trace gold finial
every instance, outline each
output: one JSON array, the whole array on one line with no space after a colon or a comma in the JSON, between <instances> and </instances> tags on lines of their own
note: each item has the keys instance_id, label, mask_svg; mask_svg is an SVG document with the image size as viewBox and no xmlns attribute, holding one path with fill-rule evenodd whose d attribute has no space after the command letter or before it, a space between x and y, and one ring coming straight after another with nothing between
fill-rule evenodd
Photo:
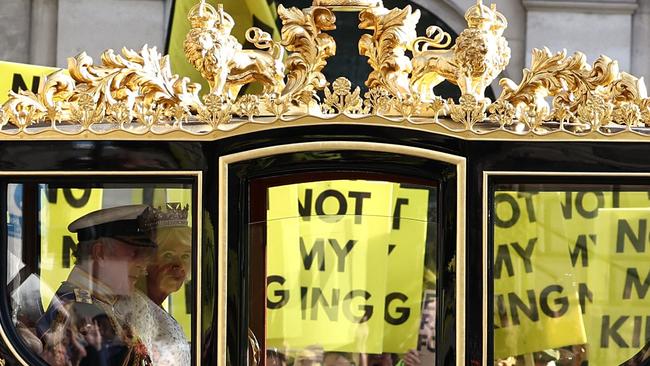
<instances>
[{"instance_id":1,"label":"gold finial","mask_svg":"<svg viewBox=\"0 0 650 366\"><path fill-rule=\"evenodd\" d=\"M372 8L383 7L383 3L382 0L313 0L312 7L325 7L335 11L361 11L365 9Z\"/></svg>"}]
</instances>

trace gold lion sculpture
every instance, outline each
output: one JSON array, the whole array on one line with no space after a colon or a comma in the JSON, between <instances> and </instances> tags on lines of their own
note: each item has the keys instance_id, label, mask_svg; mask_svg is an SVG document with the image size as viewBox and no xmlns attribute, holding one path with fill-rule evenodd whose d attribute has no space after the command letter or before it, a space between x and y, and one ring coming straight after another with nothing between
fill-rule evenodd
<instances>
[{"instance_id":1,"label":"gold lion sculpture","mask_svg":"<svg viewBox=\"0 0 650 366\"><path fill-rule=\"evenodd\" d=\"M219 5L217 9L202 0L192 8L188 15L191 24L191 28L184 42L184 48L187 59L201 74L208 81L212 94L220 96L226 96L231 99L236 98L242 86L255 82L261 83L264 87L264 93L280 93L284 87L284 67L283 60L284 48L278 43L272 40L271 35L255 27L249 29L246 34L246 40L259 49L244 49L235 37L230 34L235 23L232 17L223 10L223 6Z\"/></svg>"},{"instance_id":2,"label":"gold lion sculpture","mask_svg":"<svg viewBox=\"0 0 650 366\"><path fill-rule=\"evenodd\" d=\"M431 100L434 96L433 88L446 79L459 86L463 95L471 94L481 101L484 97L484 91L490 84L507 65L510 58L510 50L503 33L507 25L507 19L497 11L493 3L491 9L482 4L482 0L478 0L476 5L470 8L465 15L468 26L457 38L455 45L449 49L445 49L451 42L451 36L438 27L428 27L427 32L427 37L417 37L413 44L413 70L411 78L412 86L420 95L423 100Z\"/></svg>"}]
</instances>

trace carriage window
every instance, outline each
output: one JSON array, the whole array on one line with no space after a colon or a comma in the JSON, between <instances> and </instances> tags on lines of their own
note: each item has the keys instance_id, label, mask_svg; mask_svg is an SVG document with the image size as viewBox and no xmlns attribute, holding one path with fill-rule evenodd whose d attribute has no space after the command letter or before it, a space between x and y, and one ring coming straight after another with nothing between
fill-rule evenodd
<instances>
[{"instance_id":1,"label":"carriage window","mask_svg":"<svg viewBox=\"0 0 650 366\"><path fill-rule=\"evenodd\" d=\"M648 187L612 186L562 186L545 184L535 185L497 186L491 209L493 250L494 365L581 365L600 366L619 365L629 360L629 365L634 365L647 356L650 326L649 298L650 276L648 261L648 220L650 216L650 196Z\"/></svg>"},{"instance_id":2,"label":"carriage window","mask_svg":"<svg viewBox=\"0 0 650 366\"><path fill-rule=\"evenodd\" d=\"M25 183L6 183L7 286L10 296L11 317L16 331L28 351L37 356L47 365L73 365L86 364L109 365L189 365L191 361L191 327L194 292L191 287L194 234L191 184L79 184Z\"/></svg>"},{"instance_id":3,"label":"carriage window","mask_svg":"<svg viewBox=\"0 0 650 366\"><path fill-rule=\"evenodd\" d=\"M436 232L437 188L428 186L369 180L331 180L272 186L266 190L267 203L263 221L251 225L251 250L255 252L265 244L265 261L259 266L265 269L266 287L257 292L267 295L256 304L253 297L250 316L252 335L261 343L265 365L411 365L435 364L436 285Z\"/></svg>"}]
</instances>

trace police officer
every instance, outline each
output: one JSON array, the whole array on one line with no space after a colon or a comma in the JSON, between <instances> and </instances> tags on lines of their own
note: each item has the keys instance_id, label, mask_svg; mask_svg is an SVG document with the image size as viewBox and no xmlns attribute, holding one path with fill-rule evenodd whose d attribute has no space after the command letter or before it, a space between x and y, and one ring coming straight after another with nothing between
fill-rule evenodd
<instances>
[{"instance_id":1,"label":"police officer","mask_svg":"<svg viewBox=\"0 0 650 366\"><path fill-rule=\"evenodd\" d=\"M66 281L59 287L46 312L37 324L37 332L43 343L43 359L53 366L66 365L120 366L135 365L141 366L152 365L149 353L137 330L130 327L113 305L122 297L133 293L136 280L143 274L149 257L155 252L156 246L148 234L151 223L155 221L150 207L145 205L132 205L99 210L83 216L69 225L68 230L77 233L78 245L75 253L76 263Z\"/></svg>"}]
</instances>

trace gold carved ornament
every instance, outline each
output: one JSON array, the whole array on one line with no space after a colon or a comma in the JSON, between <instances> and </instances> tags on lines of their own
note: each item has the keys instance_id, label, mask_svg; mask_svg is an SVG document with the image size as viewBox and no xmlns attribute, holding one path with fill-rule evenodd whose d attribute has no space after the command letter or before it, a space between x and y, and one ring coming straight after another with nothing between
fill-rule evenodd
<instances>
[{"instance_id":1,"label":"gold carved ornament","mask_svg":"<svg viewBox=\"0 0 650 366\"><path fill-rule=\"evenodd\" d=\"M278 15L283 25L279 42L260 29L253 27L246 32L246 40L254 47L246 50L231 33L235 22L221 5L214 7L201 0L188 13L191 28L184 43L186 57L208 82L210 89L203 97L199 96L200 86L171 72L168 57L145 45L140 52L124 49L120 55L106 50L97 65L84 53L69 59L67 72L58 71L50 75L40 84L38 94L28 91L14 92L0 110L0 135L35 134L45 131L74 135L82 133L98 135L118 130L133 134L163 134L176 131L197 135L232 131L243 126L289 122L308 116L328 120L343 114L356 120L371 116L450 133L525 135L546 135L557 132L579 136L593 134L608 135L631 132L637 136L646 134L644 127L650 123L650 105L643 80L619 71L616 62L602 55L591 65L580 52L569 57L563 52L553 54L547 49L533 50L532 63L519 84L507 79L500 80L503 91L496 101L486 98L484 92L505 68L510 58L510 50L504 35L508 20L492 5L488 7L480 0L465 13L467 27L454 39L440 27L430 26L422 37L415 31L421 14L410 7L386 9L379 0L314 0L312 7L305 9L278 7ZM359 53L367 58L372 70L365 83L369 90L361 96L361 89L342 76L328 83L322 71L336 51L336 41L326 32L335 29L337 10L359 11L359 28L369 30L359 39ZM457 86L461 93L460 100L444 99L434 93L434 87L446 80ZM262 92L258 94L241 94L242 88L252 83L261 84Z\"/></svg>"}]
</instances>

